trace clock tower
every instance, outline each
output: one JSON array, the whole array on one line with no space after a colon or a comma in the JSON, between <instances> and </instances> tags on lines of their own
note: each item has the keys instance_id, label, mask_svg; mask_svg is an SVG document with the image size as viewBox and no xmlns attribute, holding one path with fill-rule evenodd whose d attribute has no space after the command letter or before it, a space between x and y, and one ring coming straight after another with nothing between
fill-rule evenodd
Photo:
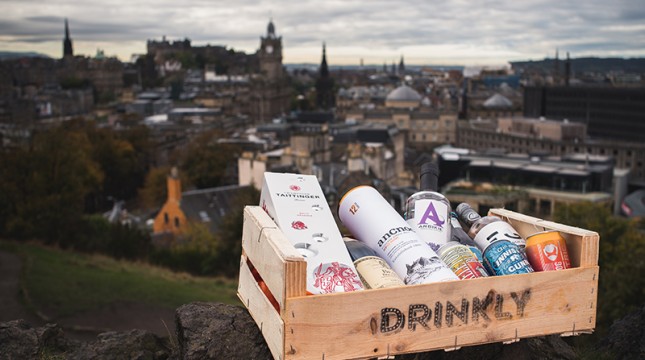
<instances>
[{"instance_id":1,"label":"clock tower","mask_svg":"<svg viewBox=\"0 0 645 360\"><path fill-rule=\"evenodd\" d=\"M261 46L259 52L260 71L266 76L269 81L273 81L281 79L283 76L282 59L282 39L275 34L275 27L271 19L267 27L267 33L265 37L261 37Z\"/></svg>"}]
</instances>

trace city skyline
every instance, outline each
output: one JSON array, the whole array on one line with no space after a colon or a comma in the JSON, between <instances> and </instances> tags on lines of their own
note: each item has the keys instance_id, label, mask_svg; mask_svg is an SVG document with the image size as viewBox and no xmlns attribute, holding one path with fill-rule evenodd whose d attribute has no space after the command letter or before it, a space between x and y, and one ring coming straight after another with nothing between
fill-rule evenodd
<instances>
[{"instance_id":1,"label":"city skyline","mask_svg":"<svg viewBox=\"0 0 645 360\"><path fill-rule=\"evenodd\" d=\"M131 55L146 53L146 40L160 40L164 35L170 40L190 39L194 45L222 45L249 53L256 51L269 19L273 19L277 34L283 38L285 63L316 63L320 62L322 42L326 42L328 62L334 65L358 65L362 59L365 64L392 64L404 56L406 64L504 65L508 61L541 59L554 56L557 48L562 59L569 51L573 57L593 56L606 57L645 57L645 10L638 1L601 2L591 1L581 5L552 1L486 1L473 4L463 1L454 1L438 4L418 4L412 1L387 2L330 1L326 2L302 1L295 7L284 1L263 2L246 0L233 3L193 0L181 4L165 0L130 2L120 0L86 3L58 0L43 3L31 0L5 1L5 10L0 16L0 51L35 51L57 58L62 57L62 41L64 33L64 19L68 17L75 54L93 56L99 48L109 56L116 56L127 62Z\"/></svg>"}]
</instances>

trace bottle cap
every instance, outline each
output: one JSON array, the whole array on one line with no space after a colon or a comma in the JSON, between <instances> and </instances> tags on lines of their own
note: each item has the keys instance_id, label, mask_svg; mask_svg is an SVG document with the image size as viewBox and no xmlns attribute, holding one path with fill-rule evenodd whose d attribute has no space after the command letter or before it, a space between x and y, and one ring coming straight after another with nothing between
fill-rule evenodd
<instances>
[{"instance_id":1,"label":"bottle cap","mask_svg":"<svg viewBox=\"0 0 645 360\"><path fill-rule=\"evenodd\" d=\"M458 215L460 220L468 226L473 226L471 225L482 217L467 203L461 203L456 207L455 211Z\"/></svg>"},{"instance_id":2,"label":"bottle cap","mask_svg":"<svg viewBox=\"0 0 645 360\"><path fill-rule=\"evenodd\" d=\"M420 186L421 190L428 191L437 191L438 187L438 181L439 171L438 167L435 163L431 162L427 162L422 164L420 172Z\"/></svg>"}]
</instances>

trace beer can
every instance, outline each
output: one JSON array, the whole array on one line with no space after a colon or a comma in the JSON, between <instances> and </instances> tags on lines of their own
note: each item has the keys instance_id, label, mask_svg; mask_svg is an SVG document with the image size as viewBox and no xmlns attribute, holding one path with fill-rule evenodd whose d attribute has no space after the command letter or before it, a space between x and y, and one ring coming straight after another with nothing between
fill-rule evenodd
<instances>
[{"instance_id":1,"label":"beer can","mask_svg":"<svg viewBox=\"0 0 645 360\"><path fill-rule=\"evenodd\" d=\"M471 279L481 277L487 277L488 275L484 267L473 252L466 246L454 241L451 241L440 247L437 252L440 257L447 266L461 279Z\"/></svg>"},{"instance_id":2,"label":"beer can","mask_svg":"<svg viewBox=\"0 0 645 360\"><path fill-rule=\"evenodd\" d=\"M529 261L535 271L550 271L567 269L571 267L565 240L558 231L546 231L534 234L528 237L526 241L526 254Z\"/></svg>"},{"instance_id":3,"label":"beer can","mask_svg":"<svg viewBox=\"0 0 645 360\"><path fill-rule=\"evenodd\" d=\"M484 265L487 271L492 275L507 275L531 273L534 271L522 252L518 246L507 240L502 240L493 241L483 252Z\"/></svg>"}]
</instances>

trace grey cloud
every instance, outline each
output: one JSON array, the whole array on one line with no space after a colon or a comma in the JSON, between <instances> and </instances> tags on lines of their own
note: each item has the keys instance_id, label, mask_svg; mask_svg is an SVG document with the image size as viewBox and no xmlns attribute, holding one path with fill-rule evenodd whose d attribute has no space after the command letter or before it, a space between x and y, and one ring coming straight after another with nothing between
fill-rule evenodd
<instances>
[{"instance_id":1,"label":"grey cloud","mask_svg":"<svg viewBox=\"0 0 645 360\"><path fill-rule=\"evenodd\" d=\"M13 37L13 41L61 41L64 17L68 16L73 39L90 41L142 41L167 35L170 39L188 37L196 43L220 44L235 48L255 48L259 42L259 36L265 32L268 19L271 13L278 32L289 47L317 46L325 40L334 46L379 48L395 51L405 46L424 45L460 45L476 47L485 46L521 53L549 53L556 47L566 47L574 51L601 51L632 50L642 48L644 31L636 31L630 39L622 39L620 32L602 30L615 25L636 25L645 23L645 8L640 1L625 0L614 2L601 1L571 2L551 0L535 0L513 1L508 0L421 2L415 0L389 1L335 1L303 0L297 3L282 1L263 2L250 0L230 1L190 0L183 3L167 0L142 0L138 1L110 0L86 3L69 0L49 1L60 5L60 13L52 14L41 10L41 1L23 0L19 1L5 1L6 12L0 15L0 34ZM29 13L30 17L22 18L17 13ZM14 12L17 8L29 11Z\"/></svg>"}]
</instances>

